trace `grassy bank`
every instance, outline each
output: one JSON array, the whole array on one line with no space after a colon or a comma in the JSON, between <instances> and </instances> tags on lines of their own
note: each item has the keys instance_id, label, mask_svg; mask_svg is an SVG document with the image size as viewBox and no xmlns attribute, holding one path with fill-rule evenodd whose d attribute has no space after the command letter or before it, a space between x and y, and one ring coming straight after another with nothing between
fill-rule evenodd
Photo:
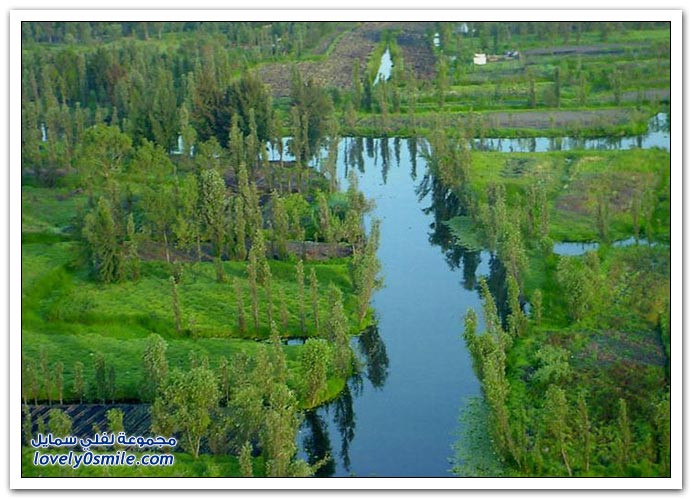
<instances>
[{"instance_id":1,"label":"grassy bank","mask_svg":"<svg viewBox=\"0 0 692 499\"><path fill-rule=\"evenodd\" d=\"M582 151L539 153L472 153L464 184L454 186L485 224L473 223L468 215L456 218L449 224L459 243L476 252L488 242L494 226L500 235L494 252L504 265L494 266L485 280L488 284L483 333L476 334L468 321L465 334L487 402L487 422L503 474L516 476L668 476L670 472L670 378L670 155L666 151L633 149L625 151ZM497 462L469 459L467 445L487 445L475 435L464 435L458 447L457 472L464 475L483 475L483 468L499 466ZM574 247L571 255L554 253L553 242L596 241L595 250L587 251ZM518 290L513 294L511 273L519 282ZM520 236L510 236L509 225L518 228ZM611 242L630 238L630 244L623 246Z\"/></svg>"}]
</instances>

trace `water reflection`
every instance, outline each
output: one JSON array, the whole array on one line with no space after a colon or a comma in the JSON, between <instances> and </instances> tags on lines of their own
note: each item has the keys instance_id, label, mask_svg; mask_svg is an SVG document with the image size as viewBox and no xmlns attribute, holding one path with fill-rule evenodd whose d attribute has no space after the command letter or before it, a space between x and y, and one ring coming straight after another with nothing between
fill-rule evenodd
<instances>
[{"instance_id":1,"label":"water reflection","mask_svg":"<svg viewBox=\"0 0 692 499\"><path fill-rule=\"evenodd\" d=\"M464 261L464 276L463 281L465 289L470 290L474 288L476 267L480 261L479 256L457 244L449 227L445 222L457 216L468 214L467 207L452 190L449 189L429 171L422 178L415 188L420 201L429 197L431 204L421 210L427 215L431 215L433 219L428 236L428 240L432 246L438 246L442 251L451 270L459 269Z\"/></svg>"},{"instance_id":2,"label":"water reflection","mask_svg":"<svg viewBox=\"0 0 692 499\"><path fill-rule=\"evenodd\" d=\"M415 137L411 137L410 139L406 139L406 144L408 147L408 156L411 163L411 180L415 181L418 176L418 172L416 170L418 166L418 139Z\"/></svg>"},{"instance_id":3,"label":"water reflection","mask_svg":"<svg viewBox=\"0 0 692 499\"><path fill-rule=\"evenodd\" d=\"M634 148L652 148L657 147L670 151L670 116L666 113L658 113L649 120L647 132L641 135L621 137L613 136L593 138L573 137L547 137L525 138L478 138L473 141L474 149L486 151L507 152L538 152L561 151L576 149L609 150L618 150Z\"/></svg>"},{"instance_id":4,"label":"water reflection","mask_svg":"<svg viewBox=\"0 0 692 499\"><path fill-rule=\"evenodd\" d=\"M335 413L334 416L334 422L338 430L341 437L341 444L340 457L346 472L351 470L350 462L349 446L355 435L355 430L356 426L355 419L355 413L353 407L353 396L350 388L348 384L345 389L334 404Z\"/></svg>"},{"instance_id":5,"label":"water reflection","mask_svg":"<svg viewBox=\"0 0 692 499\"><path fill-rule=\"evenodd\" d=\"M387 355L386 347L380 336L376 324L365 330L358 338L358 345L361 358L365 365L365 374L374 387L379 389L383 387L389 374L389 359Z\"/></svg>"},{"instance_id":6,"label":"water reflection","mask_svg":"<svg viewBox=\"0 0 692 499\"><path fill-rule=\"evenodd\" d=\"M321 416L315 411L310 411L306 413L303 425L306 430L306 435L303 440L303 447L305 450L308 463L313 465L327 458L323 465L316 471L315 476L320 477L328 477L333 475L335 471L335 461L333 457L327 426Z\"/></svg>"},{"instance_id":7,"label":"water reflection","mask_svg":"<svg viewBox=\"0 0 692 499\"><path fill-rule=\"evenodd\" d=\"M358 374L350 379L345 388L335 401L326 406L306 413L301 429L301 434L305 435L302 440L301 457L305 459L312 465L324 461L315 474L318 477L328 477L336 475L337 462L332 447L328 422L330 412L334 412L332 421L338 432L340 439L339 457L343 468L346 472L350 471L351 462L349 448L355 434L356 425L355 412L353 407L354 393L359 394L362 389L362 380Z\"/></svg>"}]
</instances>

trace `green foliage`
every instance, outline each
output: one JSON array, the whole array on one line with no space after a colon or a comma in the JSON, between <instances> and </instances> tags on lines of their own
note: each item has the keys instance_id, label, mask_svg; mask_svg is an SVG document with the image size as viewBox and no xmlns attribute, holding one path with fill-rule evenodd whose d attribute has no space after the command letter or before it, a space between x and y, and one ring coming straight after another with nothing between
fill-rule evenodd
<instances>
[{"instance_id":1,"label":"green foliage","mask_svg":"<svg viewBox=\"0 0 692 499\"><path fill-rule=\"evenodd\" d=\"M59 409L53 408L48 413L48 428L55 438L56 437L63 438L71 435L72 429L72 420L66 413Z\"/></svg>"},{"instance_id":2,"label":"green foliage","mask_svg":"<svg viewBox=\"0 0 692 499\"><path fill-rule=\"evenodd\" d=\"M300 362L303 375L302 384L303 395L310 405L314 404L318 397L327 388L327 372L331 357L331 351L329 343L323 339L311 339L307 340L300 353Z\"/></svg>"},{"instance_id":3,"label":"green foliage","mask_svg":"<svg viewBox=\"0 0 692 499\"><path fill-rule=\"evenodd\" d=\"M118 240L117 230L111 209L111 205L106 198L100 198L95 209L86 215L83 233L88 245L93 267L102 281L107 283L120 280L122 269L122 255Z\"/></svg>"},{"instance_id":4,"label":"green foliage","mask_svg":"<svg viewBox=\"0 0 692 499\"><path fill-rule=\"evenodd\" d=\"M376 220L372 222L370 234L363 250L358 250L353 254L352 269L352 277L358 301L358 317L361 322L364 320L369 304L372 293L383 285L381 278L379 276L381 265L377 257L377 250L379 246L379 240L380 234L379 221Z\"/></svg>"},{"instance_id":5,"label":"green foliage","mask_svg":"<svg viewBox=\"0 0 692 499\"><path fill-rule=\"evenodd\" d=\"M251 452L251 446L249 442L247 442L242 446L239 458L239 463L241 475L243 477L253 477L253 470Z\"/></svg>"},{"instance_id":6,"label":"green foliage","mask_svg":"<svg viewBox=\"0 0 692 499\"><path fill-rule=\"evenodd\" d=\"M102 353L98 353L93 357L94 375L94 381L93 390L96 398L100 400L104 405L106 401L108 393L108 386L106 368L106 360Z\"/></svg>"},{"instance_id":7,"label":"green foliage","mask_svg":"<svg viewBox=\"0 0 692 499\"><path fill-rule=\"evenodd\" d=\"M545 396L544 411L546 436L551 439L554 444L562 459L568 475L572 477L572 471L567 451L568 443L571 437L570 427L567 420L569 408L567 402L565 392L560 388L555 385L550 385L547 390Z\"/></svg>"},{"instance_id":8,"label":"green foliage","mask_svg":"<svg viewBox=\"0 0 692 499\"><path fill-rule=\"evenodd\" d=\"M502 477L506 472L505 468L496 454L486 428L489 416L489 412L487 406L481 397L476 397L467 401L460 418L461 428L460 437L454 445L455 451L452 470L455 475L463 477Z\"/></svg>"},{"instance_id":9,"label":"green foliage","mask_svg":"<svg viewBox=\"0 0 692 499\"><path fill-rule=\"evenodd\" d=\"M156 334L151 334L147 338L144 350L143 361L142 398L144 400L153 401L159 388L168 375L168 362L166 356L166 352L168 345L162 337Z\"/></svg>"},{"instance_id":10,"label":"green foliage","mask_svg":"<svg viewBox=\"0 0 692 499\"><path fill-rule=\"evenodd\" d=\"M546 386L554 383L557 384L568 380L570 375L569 356L569 352L562 348L551 345L543 345L536 353L536 359L538 367L534 375L534 380L539 383Z\"/></svg>"},{"instance_id":11,"label":"green foliage","mask_svg":"<svg viewBox=\"0 0 692 499\"><path fill-rule=\"evenodd\" d=\"M106 413L107 424L107 428L108 432L116 434L126 431L125 430L123 422L124 414L121 409L109 409Z\"/></svg>"},{"instance_id":12,"label":"green foliage","mask_svg":"<svg viewBox=\"0 0 692 499\"><path fill-rule=\"evenodd\" d=\"M160 389L159 393L152 406L152 431L158 434L168 435L174 433L181 433L181 446L189 452L196 458L199 454L202 439L208 432L211 422L210 412L218 406L220 394L216 378L210 369L200 366L185 372L175 369L169 375Z\"/></svg>"}]
</instances>

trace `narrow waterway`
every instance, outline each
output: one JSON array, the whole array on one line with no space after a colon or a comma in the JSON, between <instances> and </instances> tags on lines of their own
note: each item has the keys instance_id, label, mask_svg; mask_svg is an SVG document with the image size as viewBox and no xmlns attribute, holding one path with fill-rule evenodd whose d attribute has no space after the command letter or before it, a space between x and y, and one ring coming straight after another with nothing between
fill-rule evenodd
<instances>
[{"instance_id":1,"label":"narrow waterway","mask_svg":"<svg viewBox=\"0 0 692 499\"><path fill-rule=\"evenodd\" d=\"M376 84L380 81L386 81L390 79L393 66L392 56L388 47L383 54L381 59L379 68L373 84Z\"/></svg>"},{"instance_id":2,"label":"narrow waterway","mask_svg":"<svg viewBox=\"0 0 692 499\"><path fill-rule=\"evenodd\" d=\"M385 287L374 294L372 303L377 319L377 328L368 331L352 341L363 365L361 374L351 379L347 388L337 400L307 414L298 439L301 455L313 463L328 453L332 459L320 471L319 476L451 477L451 461L461 428L459 417L468 401L480 395L480 385L472 369L471 360L461 337L464 313L472 307L482 319L481 303L477 289L477 278L485 275L494 296L503 294L504 272L498 261L487 251L468 252L454 245L444 221L458 214L457 202L428 172L415 139L377 139L345 138L339 145L339 176L345 189L348 170L357 172L360 190L377 204L370 216L381 220L381 243L378 256L381 261ZM669 143L657 136L655 140L642 137L639 143L669 149ZM557 246L555 252L569 254L589 249ZM628 148L630 144L621 140L618 148Z\"/></svg>"},{"instance_id":3,"label":"narrow waterway","mask_svg":"<svg viewBox=\"0 0 692 499\"><path fill-rule=\"evenodd\" d=\"M451 476L449 460L457 428L460 407L466 399L480 394L480 387L472 369L469 355L461 338L463 315L469 307L480 308L479 296L458 263L450 264L437 240L435 213L445 208L434 203L435 192L423 159L415 155L416 145L414 139L347 139L341 142L339 163L340 175L344 183L349 168L357 172L360 189L377 204L371 215L381 221L381 245L378 253L386 286L374 295L372 302L379 325L353 342L364 363L363 375L350 381L348 390L335 402L319 409L307 417L298 441L306 447L306 455L322 456L327 450L334 460L323 472L333 476Z\"/></svg>"}]
</instances>

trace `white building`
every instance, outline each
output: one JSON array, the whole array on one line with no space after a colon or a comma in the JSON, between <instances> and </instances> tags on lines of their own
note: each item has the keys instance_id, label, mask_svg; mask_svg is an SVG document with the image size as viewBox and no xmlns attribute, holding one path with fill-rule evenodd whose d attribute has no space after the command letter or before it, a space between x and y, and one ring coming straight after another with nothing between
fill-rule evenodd
<instances>
[{"instance_id":1,"label":"white building","mask_svg":"<svg viewBox=\"0 0 692 499\"><path fill-rule=\"evenodd\" d=\"M475 53L473 59L473 63L477 65L485 65L487 62L487 58L485 53Z\"/></svg>"}]
</instances>

